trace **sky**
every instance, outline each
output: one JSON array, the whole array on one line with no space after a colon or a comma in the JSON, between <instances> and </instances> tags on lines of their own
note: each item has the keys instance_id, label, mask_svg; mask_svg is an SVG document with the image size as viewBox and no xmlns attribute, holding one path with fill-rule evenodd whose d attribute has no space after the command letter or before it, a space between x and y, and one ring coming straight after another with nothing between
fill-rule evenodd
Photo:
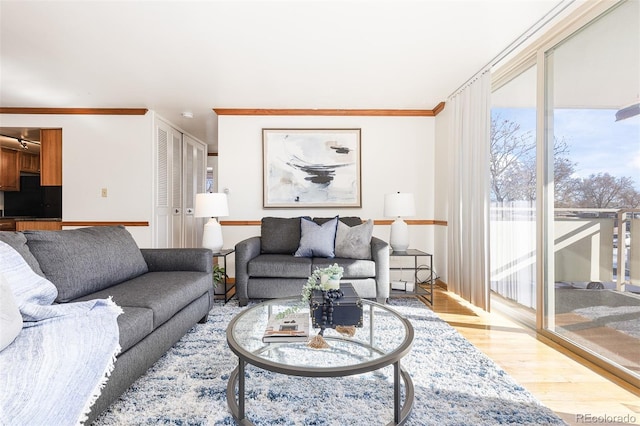
<instances>
[{"instance_id":1,"label":"sky","mask_svg":"<svg viewBox=\"0 0 640 426\"><path fill-rule=\"evenodd\" d=\"M602 109L557 109L554 114L555 136L564 139L569 149L568 157L575 165L576 177L585 178L592 174L607 173L616 177L628 177L633 179L636 188L640 191L640 115L616 122L615 117L616 110ZM531 131L535 135L535 109L527 108L492 108L492 114L500 114L501 118L520 123L522 131Z\"/></svg>"}]
</instances>

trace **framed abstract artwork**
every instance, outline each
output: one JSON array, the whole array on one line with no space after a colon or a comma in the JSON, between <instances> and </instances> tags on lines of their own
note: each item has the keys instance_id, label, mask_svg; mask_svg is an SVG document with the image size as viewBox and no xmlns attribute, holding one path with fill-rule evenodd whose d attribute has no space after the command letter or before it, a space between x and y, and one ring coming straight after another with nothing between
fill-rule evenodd
<instances>
[{"instance_id":1,"label":"framed abstract artwork","mask_svg":"<svg viewBox=\"0 0 640 426\"><path fill-rule=\"evenodd\" d=\"M268 208L361 207L361 129L263 129L263 207Z\"/></svg>"}]
</instances>

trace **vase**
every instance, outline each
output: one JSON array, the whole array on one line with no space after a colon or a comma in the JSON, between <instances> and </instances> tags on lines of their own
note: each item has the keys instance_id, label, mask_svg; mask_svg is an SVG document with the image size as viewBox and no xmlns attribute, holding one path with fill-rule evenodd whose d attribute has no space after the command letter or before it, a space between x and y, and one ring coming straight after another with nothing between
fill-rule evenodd
<instances>
[{"instance_id":1,"label":"vase","mask_svg":"<svg viewBox=\"0 0 640 426\"><path fill-rule=\"evenodd\" d=\"M320 284L323 290L332 290L340 288L340 279L343 277L340 275L336 275L322 274L320 277Z\"/></svg>"},{"instance_id":2,"label":"vase","mask_svg":"<svg viewBox=\"0 0 640 426\"><path fill-rule=\"evenodd\" d=\"M333 275L335 276L329 276L326 282L325 286L327 290L335 290L340 288L340 282L341 276Z\"/></svg>"}]
</instances>

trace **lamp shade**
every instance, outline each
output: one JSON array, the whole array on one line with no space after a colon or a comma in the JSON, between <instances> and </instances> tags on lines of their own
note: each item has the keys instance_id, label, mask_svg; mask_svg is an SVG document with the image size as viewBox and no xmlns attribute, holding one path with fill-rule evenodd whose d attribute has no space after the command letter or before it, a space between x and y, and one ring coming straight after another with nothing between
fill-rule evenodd
<instances>
[{"instance_id":1,"label":"lamp shade","mask_svg":"<svg viewBox=\"0 0 640 426\"><path fill-rule=\"evenodd\" d=\"M196 193L195 212L195 217L223 217L229 215L229 211L226 193Z\"/></svg>"},{"instance_id":2,"label":"lamp shade","mask_svg":"<svg viewBox=\"0 0 640 426\"><path fill-rule=\"evenodd\" d=\"M402 217L413 216L416 214L414 196L412 193L402 193L398 192L396 193L386 194L384 204L384 215L387 217Z\"/></svg>"}]
</instances>

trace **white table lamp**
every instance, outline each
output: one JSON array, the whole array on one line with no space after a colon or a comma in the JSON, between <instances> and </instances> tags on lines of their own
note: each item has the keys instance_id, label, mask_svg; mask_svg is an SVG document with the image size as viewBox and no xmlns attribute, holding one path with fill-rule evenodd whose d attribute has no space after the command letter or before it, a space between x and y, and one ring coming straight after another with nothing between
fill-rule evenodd
<instances>
[{"instance_id":1,"label":"white table lamp","mask_svg":"<svg viewBox=\"0 0 640 426\"><path fill-rule=\"evenodd\" d=\"M411 193L399 193L385 194L384 211L385 217L394 217L397 219L391 224L390 240L390 244L393 250L397 252L402 252L406 251L409 245L409 237L408 226L401 217L415 216L415 206L414 195Z\"/></svg>"},{"instance_id":2,"label":"white table lamp","mask_svg":"<svg viewBox=\"0 0 640 426\"><path fill-rule=\"evenodd\" d=\"M227 198L227 194L223 193L196 193L195 213L195 217L209 217L210 219L205 223L202 243L202 247L211 249L214 253L218 253L222 250L223 244L222 229L215 217L229 216L229 212Z\"/></svg>"}]
</instances>

